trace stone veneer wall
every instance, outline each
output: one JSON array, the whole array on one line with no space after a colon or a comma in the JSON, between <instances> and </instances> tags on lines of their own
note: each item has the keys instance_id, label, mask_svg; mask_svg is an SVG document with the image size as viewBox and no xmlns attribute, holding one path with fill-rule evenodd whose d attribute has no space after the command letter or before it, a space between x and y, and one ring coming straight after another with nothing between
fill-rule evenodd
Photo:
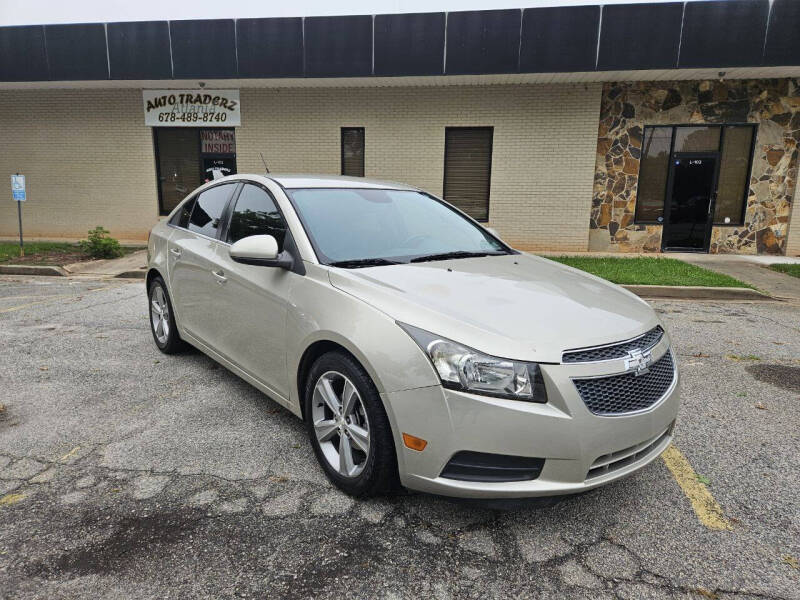
<instances>
[{"instance_id":1,"label":"stone veneer wall","mask_svg":"<svg viewBox=\"0 0 800 600\"><path fill-rule=\"evenodd\" d=\"M606 83L602 94L593 198L590 222L590 251L660 252L662 225L634 225L634 219L643 125L714 124L750 122L758 124L744 226L713 226L710 253L720 252L784 254L797 173L798 147L800 140L800 81L795 79Z\"/></svg>"}]
</instances>

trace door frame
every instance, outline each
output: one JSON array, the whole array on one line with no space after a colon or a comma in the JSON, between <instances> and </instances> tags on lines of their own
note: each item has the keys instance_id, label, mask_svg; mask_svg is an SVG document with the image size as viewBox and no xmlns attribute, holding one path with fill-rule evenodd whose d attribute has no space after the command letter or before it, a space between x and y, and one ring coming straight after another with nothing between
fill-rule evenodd
<instances>
[{"instance_id":1,"label":"door frame","mask_svg":"<svg viewBox=\"0 0 800 600\"><path fill-rule=\"evenodd\" d=\"M662 228L661 247L661 252L689 252L708 253L709 251L715 211L720 164L721 152L717 151L693 152L676 152L671 154L664 208L664 220ZM666 245L667 232L670 226L670 221L675 169L677 160L694 158L715 158L715 165L711 185L711 191L704 233L704 239L702 247L696 248L677 247ZM674 129L673 131L673 143L674 141Z\"/></svg>"}]
</instances>

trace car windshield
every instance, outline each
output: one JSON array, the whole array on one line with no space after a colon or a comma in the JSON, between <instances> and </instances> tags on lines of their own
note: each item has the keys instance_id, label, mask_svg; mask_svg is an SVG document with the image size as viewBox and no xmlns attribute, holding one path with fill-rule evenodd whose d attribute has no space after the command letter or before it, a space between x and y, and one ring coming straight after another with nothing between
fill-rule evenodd
<instances>
[{"instance_id":1,"label":"car windshield","mask_svg":"<svg viewBox=\"0 0 800 600\"><path fill-rule=\"evenodd\" d=\"M289 189L289 194L321 261L330 265L346 267L373 266L387 264L502 254L508 254L509 250L500 242L452 209L428 195L414 191L379 189L327 189Z\"/></svg>"}]
</instances>

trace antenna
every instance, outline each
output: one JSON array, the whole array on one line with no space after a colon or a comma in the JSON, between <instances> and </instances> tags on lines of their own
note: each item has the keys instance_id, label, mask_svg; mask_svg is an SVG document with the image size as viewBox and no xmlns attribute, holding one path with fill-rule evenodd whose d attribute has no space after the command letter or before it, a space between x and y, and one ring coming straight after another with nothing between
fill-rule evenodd
<instances>
[{"instance_id":1,"label":"antenna","mask_svg":"<svg viewBox=\"0 0 800 600\"><path fill-rule=\"evenodd\" d=\"M264 165L266 173L269 174L270 172L266 162L264 158L263 153L259 152L262 162Z\"/></svg>"}]
</instances>

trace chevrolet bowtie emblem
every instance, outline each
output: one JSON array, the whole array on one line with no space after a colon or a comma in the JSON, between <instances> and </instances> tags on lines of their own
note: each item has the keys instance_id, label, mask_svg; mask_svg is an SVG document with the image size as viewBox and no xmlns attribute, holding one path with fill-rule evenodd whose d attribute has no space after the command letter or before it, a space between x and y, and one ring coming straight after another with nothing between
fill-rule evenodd
<instances>
[{"instance_id":1,"label":"chevrolet bowtie emblem","mask_svg":"<svg viewBox=\"0 0 800 600\"><path fill-rule=\"evenodd\" d=\"M629 351L627 356L625 359L625 368L629 371L634 371L634 375L637 377L649 372L649 366L653 360L651 352L649 350L643 351L637 348Z\"/></svg>"}]
</instances>

